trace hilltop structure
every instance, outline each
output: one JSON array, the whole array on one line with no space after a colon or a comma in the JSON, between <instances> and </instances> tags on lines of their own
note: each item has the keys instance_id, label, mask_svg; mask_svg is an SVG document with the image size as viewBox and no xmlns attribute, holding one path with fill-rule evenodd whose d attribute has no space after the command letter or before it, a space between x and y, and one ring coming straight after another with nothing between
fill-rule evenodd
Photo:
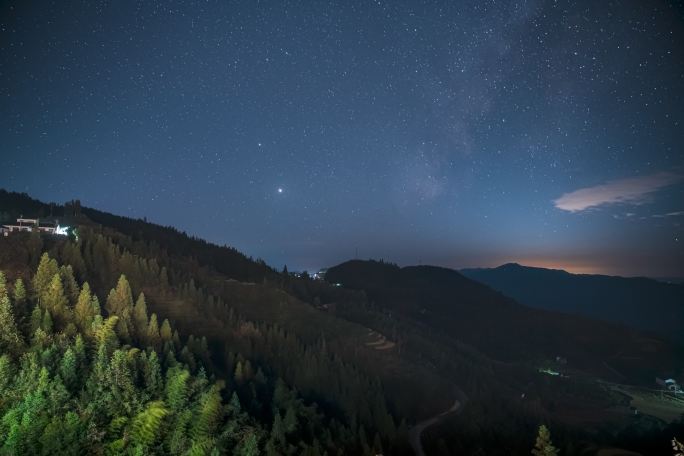
<instances>
[{"instance_id":1,"label":"hilltop structure","mask_svg":"<svg viewBox=\"0 0 684 456\"><path fill-rule=\"evenodd\" d=\"M19 232L35 232L60 235L67 235L67 231L68 227L61 227L58 220L41 221L39 218L25 218L21 217L17 219L15 224L8 224L0 226L0 232L7 237L10 233Z\"/></svg>"},{"instance_id":2,"label":"hilltop structure","mask_svg":"<svg viewBox=\"0 0 684 456\"><path fill-rule=\"evenodd\" d=\"M680 386L674 378L670 378L663 380L659 378L656 378L656 383L660 386L664 388L668 391L674 393L675 395L680 394L684 394Z\"/></svg>"}]
</instances>

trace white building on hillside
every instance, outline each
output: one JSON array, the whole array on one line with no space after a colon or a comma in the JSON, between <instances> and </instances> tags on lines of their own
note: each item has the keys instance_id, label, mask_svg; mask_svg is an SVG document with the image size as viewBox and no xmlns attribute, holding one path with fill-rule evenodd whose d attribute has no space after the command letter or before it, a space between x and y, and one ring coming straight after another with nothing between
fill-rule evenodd
<instances>
[{"instance_id":1,"label":"white building on hillside","mask_svg":"<svg viewBox=\"0 0 684 456\"><path fill-rule=\"evenodd\" d=\"M57 219L53 222L41 222L40 219L32 219L20 217L17 220L15 224L6 224L1 226L0 230L4 236L8 236L10 233L17 232L39 232L49 234L65 234L63 229L59 225Z\"/></svg>"}]
</instances>

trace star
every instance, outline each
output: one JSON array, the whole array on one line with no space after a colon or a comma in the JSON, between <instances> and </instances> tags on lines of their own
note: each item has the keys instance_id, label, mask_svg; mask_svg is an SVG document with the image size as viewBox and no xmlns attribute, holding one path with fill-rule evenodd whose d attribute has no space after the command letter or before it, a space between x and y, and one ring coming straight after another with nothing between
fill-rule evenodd
<instances>
[{"instance_id":1,"label":"star","mask_svg":"<svg viewBox=\"0 0 684 456\"><path fill-rule=\"evenodd\" d=\"M646 216L680 211L684 179L668 186L644 186L684 172L684 155L679 152L684 108L681 79L682 25L672 23L669 10L637 1L632 12L609 2L566 3L561 9L553 2L504 2L503 8L481 8L480 2L463 2L453 9L450 0L437 0L418 14L408 2L353 2L354 13L337 15L334 27L320 21L308 1L289 6L287 15L265 13L257 2L215 2L198 10L182 1L174 8L138 12L133 2L123 5L122 18L102 15L96 2L83 2L76 16L52 7L38 17L16 7L1 26L11 31L0 55L0 91L0 142L3 146L0 186L59 202L85 196L100 210L136 217L147 213L221 243L255 246L245 253L292 267L331 265L348 259L341 253L362 247L368 257L383 257L408 264L415 258L452 267L494 265L500 258L559 257L581 245L587 261L605 265L603 272L666 276L681 276L684 233L680 218ZM91 45L119 28L136 37L103 47ZM206 210L219 207L232 215L225 224L202 222ZM43 27L49 27L50 45L20 50ZM174 24L185 16L192 27L160 30L147 24L160 20ZM129 61L143 42L154 42L154 57ZM612 218L614 206L634 206L644 213ZM264 205L283 206L271 214L278 223L263 225ZM637 29L622 26L638 16L646 18ZM576 22L581 17L611 17L597 22ZM43 73L52 75L49 85L38 81ZM318 236L324 248L304 240ZM307 217L326 222L320 230ZM444 243L455 259L445 260ZM282 181L294 187L286 196ZM80 20L99 27L77 27ZM630 255L650 262L625 260Z\"/></svg>"}]
</instances>

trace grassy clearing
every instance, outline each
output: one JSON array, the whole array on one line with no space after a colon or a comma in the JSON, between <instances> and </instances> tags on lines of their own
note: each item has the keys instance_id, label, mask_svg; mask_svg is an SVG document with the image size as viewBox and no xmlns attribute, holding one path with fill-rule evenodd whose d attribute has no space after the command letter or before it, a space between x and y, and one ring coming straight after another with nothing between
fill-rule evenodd
<instances>
[{"instance_id":1,"label":"grassy clearing","mask_svg":"<svg viewBox=\"0 0 684 456\"><path fill-rule=\"evenodd\" d=\"M669 423L678 420L684 413L684 399L680 398L676 398L671 394L663 392L662 394L656 391L633 388L623 386L615 389L631 398L630 405L643 414L653 416Z\"/></svg>"}]
</instances>

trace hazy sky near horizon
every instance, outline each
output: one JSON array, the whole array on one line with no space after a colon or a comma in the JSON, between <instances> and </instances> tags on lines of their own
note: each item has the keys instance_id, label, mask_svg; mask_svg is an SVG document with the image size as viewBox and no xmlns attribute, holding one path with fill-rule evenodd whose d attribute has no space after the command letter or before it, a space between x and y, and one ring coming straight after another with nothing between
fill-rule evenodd
<instances>
[{"instance_id":1,"label":"hazy sky near horizon","mask_svg":"<svg viewBox=\"0 0 684 456\"><path fill-rule=\"evenodd\" d=\"M354 257L381 258L403 264L436 264L453 267L492 266L510 261L582 272L660 276L684 276L684 14L677 2L636 0L588 2L540 1L510 2L466 1L150 1L10 1L0 4L0 186L58 203L77 197L87 206L174 226L217 243L231 245L274 266L312 270Z\"/></svg>"}]
</instances>

